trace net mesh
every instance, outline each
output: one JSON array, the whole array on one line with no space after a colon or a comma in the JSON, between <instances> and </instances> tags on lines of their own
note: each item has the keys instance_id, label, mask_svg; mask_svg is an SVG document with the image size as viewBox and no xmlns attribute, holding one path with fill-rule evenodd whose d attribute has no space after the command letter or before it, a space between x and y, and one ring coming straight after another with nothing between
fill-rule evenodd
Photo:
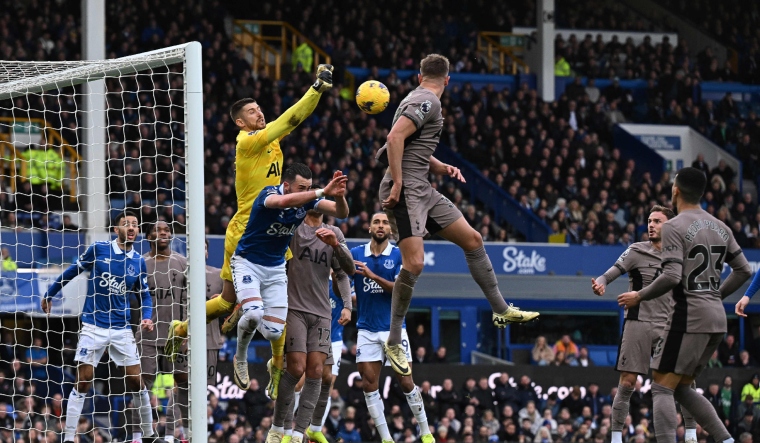
<instances>
[{"instance_id":1,"label":"net mesh","mask_svg":"<svg viewBox=\"0 0 760 443\"><path fill-rule=\"evenodd\" d=\"M142 360L141 378L151 386L149 407L158 413L152 425L160 435L181 435L187 420L187 395L171 396L175 381L186 380L190 364L183 355L174 366L161 357L169 322L187 318L187 289L184 233L185 229L185 75L181 48L107 61L45 63L0 61L0 236L3 256L0 284L0 317L3 323L0 351L0 408L15 414L12 429L0 422L0 437L36 441L52 431L63 442L67 418L73 415L71 393L74 388L88 388L79 420L74 420L77 436L125 440L135 431L147 432L143 418L138 414L134 380L126 376L124 365L135 365L135 355L119 356L135 348L129 343L141 320L139 292L120 283L134 273L124 260L120 269L114 246L95 248L94 261L78 277L64 281L62 292L53 298L51 316L43 314L39 301L57 277L81 256L95 240L114 240L113 219L127 208L137 213L141 235L133 245L138 254L148 254L152 245L144 237L152 225L166 226L171 232L169 244L177 256L167 265L155 261L148 276L155 328L154 334L137 334L137 364ZM82 329L90 312L96 323L126 316L128 334L103 342L100 329L84 348ZM95 359L92 386L76 384L78 358ZM102 298L121 298L125 306L112 302L109 308L87 302L90 279ZM105 89L99 97L87 92L83 83L103 78ZM89 130L103 132L105 146L94 145L84 133ZM92 122L85 113L105 111L105 127ZM95 176L90 172L100 170L106 173Z\"/></svg>"}]
</instances>

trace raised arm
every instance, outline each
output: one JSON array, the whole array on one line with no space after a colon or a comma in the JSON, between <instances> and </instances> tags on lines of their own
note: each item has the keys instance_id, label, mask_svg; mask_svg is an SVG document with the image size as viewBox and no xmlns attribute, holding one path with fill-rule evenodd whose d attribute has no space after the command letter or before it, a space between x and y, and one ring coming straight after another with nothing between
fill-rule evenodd
<instances>
[{"instance_id":1,"label":"raised arm","mask_svg":"<svg viewBox=\"0 0 760 443\"><path fill-rule=\"evenodd\" d=\"M238 140L238 147L245 153L256 153L274 141L282 138L289 134L314 111L323 92L329 90L332 86L332 65L319 65L317 72L317 81L308 90L300 100L294 104L275 120L268 124L265 129L250 134L245 138Z\"/></svg>"},{"instance_id":2,"label":"raised arm","mask_svg":"<svg viewBox=\"0 0 760 443\"><path fill-rule=\"evenodd\" d=\"M304 206L324 196L335 197L339 196L345 201L344 196L347 176L343 175L340 171L336 171L332 179L324 189L311 190L300 192L293 192L285 195L273 193L265 197L264 204L267 208L295 208ZM324 214L329 214L323 210L321 203L325 201L319 201L316 209ZM347 202L346 205L346 214L342 218L347 217Z\"/></svg>"}]
</instances>

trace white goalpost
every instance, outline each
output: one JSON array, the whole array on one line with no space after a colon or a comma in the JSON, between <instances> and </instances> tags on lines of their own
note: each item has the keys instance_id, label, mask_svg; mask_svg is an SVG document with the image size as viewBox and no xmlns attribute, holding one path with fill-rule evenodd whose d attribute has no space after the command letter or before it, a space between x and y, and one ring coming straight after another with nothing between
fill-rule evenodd
<instances>
[{"instance_id":1,"label":"white goalpost","mask_svg":"<svg viewBox=\"0 0 760 443\"><path fill-rule=\"evenodd\" d=\"M0 375L14 382L13 410L30 403L23 435L62 432L62 416L55 427L49 424L38 427L32 412L52 410L64 404L77 376L74 355L89 275L87 271L66 284L48 316L41 311L40 300L51 283L96 240L113 240L113 217L130 208L139 214L142 235L133 246L140 255L150 251L144 229L156 221L166 221L173 231L172 250L187 257L185 307L181 310L189 321L188 351L189 405L186 434L192 443L207 442L207 355L205 311L206 292L205 261L204 149L201 44L194 42L109 60L49 62L0 61L0 241L4 262L0 282L0 334L5 348L0 349ZM94 382L82 415L89 423L80 432L98 434L106 441L130 437L125 415L124 370L109 364L107 354L96 368ZM157 396L155 410L161 418L168 407ZM156 328L168 329L168 322L156 324Z\"/></svg>"}]
</instances>

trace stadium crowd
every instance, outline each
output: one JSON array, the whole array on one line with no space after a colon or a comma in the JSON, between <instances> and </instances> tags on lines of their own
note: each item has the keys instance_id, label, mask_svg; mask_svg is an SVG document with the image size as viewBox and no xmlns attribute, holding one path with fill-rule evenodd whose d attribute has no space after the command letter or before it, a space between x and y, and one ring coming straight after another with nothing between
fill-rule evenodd
<instances>
[{"instance_id":1,"label":"stadium crowd","mask_svg":"<svg viewBox=\"0 0 760 443\"><path fill-rule=\"evenodd\" d=\"M569 242L584 244L627 244L641 239L647 206L668 201L670 176L652 177L631 162L623 163L612 142L610 125L635 118L633 95L617 82L601 90L593 84L576 81L557 102L544 103L525 84L517 90L474 89L469 83L450 87L442 98L446 127L441 141L478 166L510 195L552 227L553 233L565 233ZM109 35L108 53L111 58L195 39L204 43L204 61L207 233L222 235L236 208L234 185L234 130L226 111L231 103L241 97L256 97L270 121L299 98L312 79L299 68L279 84L262 72L253 73L222 29L226 14L219 1L208 4L176 4L178 10L159 9L146 17L136 14L136 5L108 4L109 29L121 29ZM349 191L351 217L338 223L348 237L365 237L368 215L380 208L375 193L384 168L371 158L384 141L395 106L417 81L400 77L393 71L383 80L391 90L391 108L375 118L360 112L334 88L309 119L282 141L286 161L304 161L312 167L318 182L326 180L332 170L339 169L350 176ZM146 98L123 94L110 117L109 187L114 205L138 209L144 222L163 218L174 222L178 233L184 228L182 143L165 141L183 132L171 124L171 115L153 115L149 97L140 113L120 111ZM694 98L696 79L688 68L688 50L682 41L677 47L666 42L631 49L650 61L639 64L649 79L647 122L687 124L709 136L744 160L744 178L756 177L760 150L759 119L752 113L743 121L729 95L718 104ZM32 17L22 8L6 12L0 26L10 35L20 35L19 27L28 26L43 38L0 43L0 50L20 58L66 60L79 58L79 44L75 18L46 4L39 16ZM736 172L724 165L708 165L696 159L709 176L712 186L703 207L731 225L743 247L757 247L758 217L756 200L749 194L740 194L734 180ZM65 206L68 199L54 205L39 196L47 192L60 200L49 188L23 186L14 199L3 193L3 225L32 224L45 228L64 228L62 221L53 226L45 216L19 222L17 215ZM439 177L435 184L456 203L487 240L513 240L521 236L507 225L494 223L492 213L471 203L466 189ZM346 35L363 38L362 28L354 31L339 19L325 30L324 47L332 51L337 65L358 65L370 52L343 50L341 44L329 43ZM73 103L45 96L44 115L55 127L73 128L75 113L66 112ZM266 3L263 12L298 23L310 17L321 24L325 8L274 7ZM367 35L400 34L422 45L405 49L414 68L417 53L432 49L443 40L435 35L419 40L404 28L388 28ZM452 21L449 38L471 46L464 36L476 27L465 19ZM563 49L602 60L585 42L568 43ZM426 6L407 7L409 26L416 26ZM582 16L581 2L570 3L567 21ZM157 124L131 133L128 126L137 119ZM622 44L608 43L598 54L622 50ZM376 59L370 65L395 66L387 60ZM617 14L610 12L607 24L615 27ZM67 128L63 134L76 141L77 133ZM407 20L401 20L388 26L407 26ZM330 36L335 30L344 30L339 37ZM345 52L360 58L342 57ZM18 108L28 106L17 100Z\"/></svg>"},{"instance_id":2,"label":"stadium crowd","mask_svg":"<svg viewBox=\"0 0 760 443\"><path fill-rule=\"evenodd\" d=\"M653 177L631 162L625 162L611 140L611 125L635 118L632 94L616 83L602 90L590 82L570 85L561 100L544 104L526 84L517 90L476 89L468 84L451 86L442 99L445 119L444 144L478 167L505 192L573 243L619 245L647 238L644 228L649 206L670 201L670 176ZM242 97L256 97L270 121L299 98L313 78L299 69L279 85L262 72L252 72L224 32L225 10L221 2L186 2L167 0L160 9L127 2L108 2L108 56L117 57L197 39L204 45L204 128L207 233L222 235L236 208L234 185L234 128L226 112L232 102ZM405 2L401 20L383 20L386 9L364 0L323 21L333 2L303 9L297 2L262 3L261 9L266 18L289 20L331 53L338 68L349 66L416 68L420 53L435 50L450 55L455 72L481 72L484 68L473 49L474 30L533 23L533 2L506 6L508 2ZM760 159L760 117L740 114L730 95L718 104L699 100L697 84L704 80L736 80L726 67L718 67L708 51L692 61L685 42L601 43L584 36L584 40L557 41L557 48L576 72L600 77L639 78L648 81L646 122L690 125L743 159L745 178L756 178ZM432 397L429 382L419 381L438 441L606 441L611 399L592 385L576 389L566 398L537 398L528 378L503 375L494 390L473 378L458 388L444 382L444 390ZM317 181L324 181L337 168L349 176L350 219L336 221L347 237L366 237L369 214L379 210L375 191L384 170L372 157L385 140L394 108L415 83L394 73L380 79L391 89L391 108L375 118L362 113L335 88L313 115L282 143L286 162L303 161L311 166ZM123 126L135 121L169 121L144 112L130 116L112 115L109 188L115 203L139 209L143 223L166 218L180 234L185 222L182 208L184 175L181 144L161 141L177 129L162 123L132 135ZM52 396L48 403L35 396L44 356L39 346L21 354L5 340L0 370L0 442L58 442L63 410L61 397ZM78 1L31 1L0 11L0 52L5 60L79 60ZM741 247L760 247L758 204L751 194L739 194L735 171L723 164L709 165L697 157L693 164L707 173L711 184L702 206L732 227ZM262 442L270 425L271 405L256 382L240 402L222 402L212 396L209 402L209 431L216 442ZM748 381L723 379L706 393L740 440L745 431L760 439L760 377ZM18 221L18 214L67 208L67 200L48 187L29 185L14 195L0 192L0 224L10 228L35 226L50 229L77 229L70 221L52 227L46 217ZM345 392L333 392L333 408L326 424L328 435L348 442L377 440L374 425L368 420L359 380ZM653 30L653 26L595 2L572 1L559 21L578 28ZM509 226L496 224L486 209L471 203L466 188L440 178L433 183L449 197L487 240L504 241L519 237ZM43 115L75 145L77 138L73 96L46 97ZM386 406L395 441L415 441L417 430L395 385ZM651 434L651 397L637 389L627 435L634 443L648 442ZM758 355L737 349L728 337L714 366L752 365ZM574 354L554 346L546 365L584 361L581 345ZM426 22L427 7L438 9L440 28ZM491 14L455 14L446 4ZM95 431L79 443L104 441ZM145 99L125 94L123 106ZM22 100L13 105L22 110L35 106ZM83 418L82 431L94 425ZM539 364L549 352L533 359ZM366 24L365 17L379 17Z\"/></svg>"},{"instance_id":3,"label":"stadium crowd","mask_svg":"<svg viewBox=\"0 0 760 443\"><path fill-rule=\"evenodd\" d=\"M611 406L616 387L591 383L581 386L572 386L560 397L557 392L542 396L528 375L502 373L491 387L487 377L466 378L457 382L447 378L434 393L430 381L419 381L428 418L438 442L609 442ZM65 404L60 393L51 394L45 401L39 395L45 388L45 362L49 355L39 338L26 350L4 342L0 350L0 443L60 443L59 437L65 412ZM207 411L210 442L264 443L270 425L274 404L267 398L262 385L264 381L253 379L251 387L238 399L221 399L210 393ZM720 375L720 379L710 379L704 396L708 398L739 442L757 441L760 434L760 375L754 374L746 380ZM361 442L381 441L366 408L361 378L356 378L346 390L334 389L331 394L332 405L323 430L331 441ZM532 364L551 366L595 366L581 346L564 334L553 345L542 336L537 339L532 354ZM639 381L631 398L631 412L624 429L625 441L633 443L653 442L652 401L648 386ZM411 443L417 440L419 431L398 383L394 379L384 403L394 441ZM729 334L709 362L708 367L746 367L746 363L756 366L760 343L751 343L752 357L745 357L747 350L739 350L733 335ZM173 385L169 382L155 385L151 395L158 435L164 435L167 396L165 390ZM80 443L90 443L108 441L88 415L80 420ZM413 334L413 347L422 348L429 345L421 335ZM65 365L73 365L73 350L66 348L63 358ZM424 362L415 358L414 365L442 363L434 358ZM343 356L344 362L354 362L355 355L348 351ZM683 442L683 426L679 426L679 442ZM219 361L228 359L223 348ZM707 434L701 433L699 441L707 441ZM124 438L117 431L116 438Z\"/></svg>"}]
</instances>

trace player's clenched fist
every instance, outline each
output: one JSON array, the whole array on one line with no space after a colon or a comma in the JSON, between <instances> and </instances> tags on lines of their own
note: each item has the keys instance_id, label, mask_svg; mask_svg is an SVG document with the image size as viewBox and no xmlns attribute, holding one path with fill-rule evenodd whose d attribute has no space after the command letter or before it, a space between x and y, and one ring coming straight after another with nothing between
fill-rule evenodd
<instances>
[{"instance_id":1,"label":"player's clenched fist","mask_svg":"<svg viewBox=\"0 0 760 443\"><path fill-rule=\"evenodd\" d=\"M328 64L320 64L317 69L317 77L316 81L312 86L317 92L322 93L332 88L333 82L332 74L333 66Z\"/></svg>"}]
</instances>

